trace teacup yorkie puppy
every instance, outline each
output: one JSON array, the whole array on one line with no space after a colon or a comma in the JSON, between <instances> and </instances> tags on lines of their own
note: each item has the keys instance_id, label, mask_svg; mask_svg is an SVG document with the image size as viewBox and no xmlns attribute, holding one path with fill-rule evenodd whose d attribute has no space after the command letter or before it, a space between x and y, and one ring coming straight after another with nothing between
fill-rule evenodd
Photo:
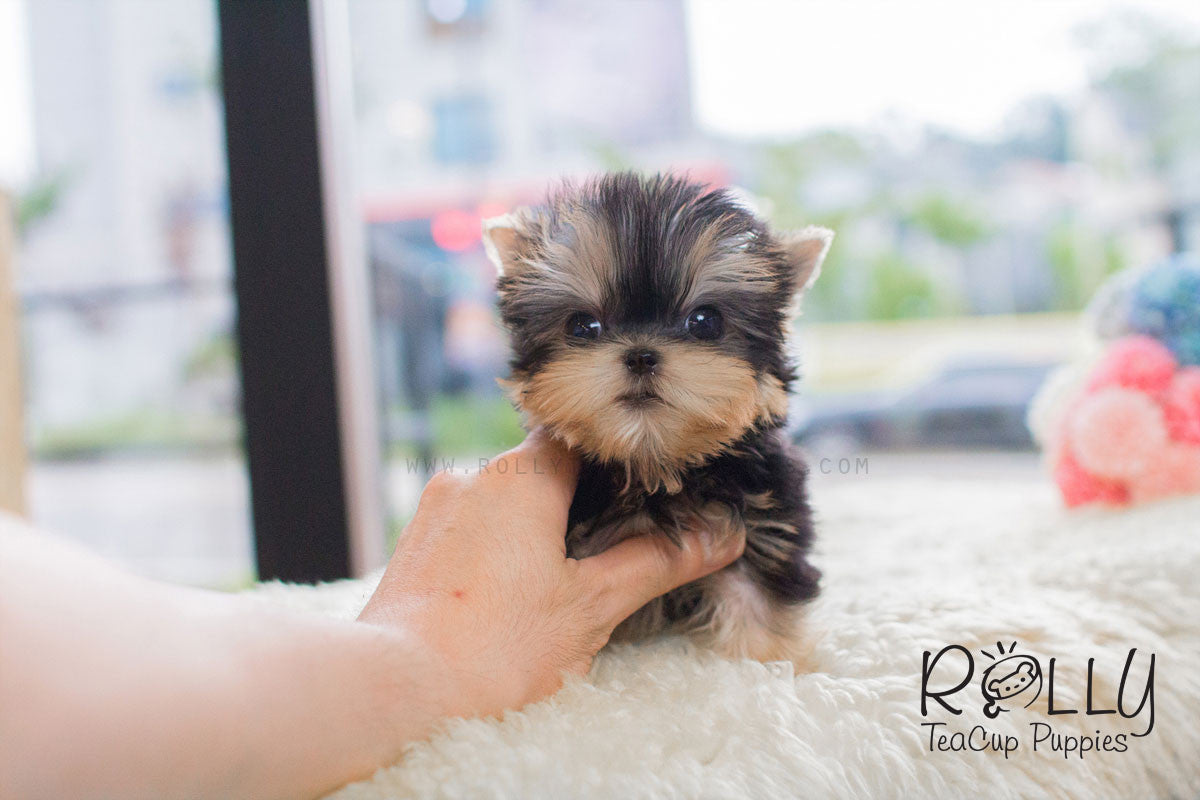
<instances>
[{"instance_id":1,"label":"teacup yorkie puppy","mask_svg":"<svg viewBox=\"0 0 1200 800\"><path fill-rule=\"evenodd\" d=\"M724 654L765 660L798 658L799 609L818 593L819 572L805 559L814 533L804 485L807 469L782 434L794 370L784 349L796 300L814 282L833 233L814 226L792 235L777 235L731 195L673 176L643 177L625 172L558 190L541 208L524 208L485 224L485 245L498 270L499 309L512 343L511 378L505 382L518 409L582 455L581 476L568 520L567 555L580 558L599 553L627 537L646 535L677 537L680 531L704 527L719 537L745 530L745 555L723 571L675 590L643 607L618 628L613 639L637 639L664 631L683 632Z\"/></svg>"}]
</instances>

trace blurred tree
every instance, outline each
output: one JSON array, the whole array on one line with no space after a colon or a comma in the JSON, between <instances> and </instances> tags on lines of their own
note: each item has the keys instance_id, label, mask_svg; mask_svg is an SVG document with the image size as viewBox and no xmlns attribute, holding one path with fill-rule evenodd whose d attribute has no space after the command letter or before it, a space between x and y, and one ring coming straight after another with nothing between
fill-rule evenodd
<instances>
[{"instance_id":1,"label":"blurred tree","mask_svg":"<svg viewBox=\"0 0 1200 800\"><path fill-rule=\"evenodd\" d=\"M236 372L238 355L237 346L232 332L220 332L212 335L195 347L185 360L183 371L185 379L192 380L213 376L221 376L232 375Z\"/></svg>"},{"instance_id":2,"label":"blurred tree","mask_svg":"<svg viewBox=\"0 0 1200 800\"><path fill-rule=\"evenodd\" d=\"M936 191L925 194L918 199L912 210L905 215L907 222L917 228L924 231L943 244L959 250L967 248L984 240L991 235L991 230L984 220L983 214L973 209L969 201L963 198L954 198L943 192Z\"/></svg>"},{"instance_id":3,"label":"blurred tree","mask_svg":"<svg viewBox=\"0 0 1200 800\"><path fill-rule=\"evenodd\" d=\"M1193 186L1185 187L1179 177L1200 159L1200 42L1186 37L1168 23L1138 12L1129 12L1081 30L1080 37L1093 51L1099 76L1093 87L1119 110L1122 122L1129 130L1151 144L1152 167L1162 179L1170 195L1162 211L1163 222L1171 233L1175 251L1185 249L1184 230L1188 216L1200 212L1200 195Z\"/></svg>"},{"instance_id":4,"label":"blurred tree","mask_svg":"<svg viewBox=\"0 0 1200 800\"><path fill-rule=\"evenodd\" d=\"M629 170L634 168L634 163L625 150L616 143L606 140L597 140L589 143L586 148L598 163L604 172L616 172Z\"/></svg>"},{"instance_id":5,"label":"blurred tree","mask_svg":"<svg viewBox=\"0 0 1200 800\"><path fill-rule=\"evenodd\" d=\"M875 320L893 320L933 316L945 312L945 306L932 279L915 265L896 253L886 252L876 257L871 264L866 301L866 309L868 317Z\"/></svg>"},{"instance_id":6,"label":"blurred tree","mask_svg":"<svg viewBox=\"0 0 1200 800\"><path fill-rule=\"evenodd\" d=\"M74 170L62 169L52 173L40 176L32 180L27 188L17 196L15 204L15 222L18 236L23 236L40 220L50 216L59 205L64 194L73 182Z\"/></svg>"},{"instance_id":7,"label":"blurred tree","mask_svg":"<svg viewBox=\"0 0 1200 800\"><path fill-rule=\"evenodd\" d=\"M850 222L862 216L865 211L856 205L815 211L805 201L805 191L817 170L840 166L865 165L869 155L867 147L853 134L841 131L821 131L790 141L767 145L760 150L758 169L751 189L768 204L765 211L776 228L782 230L797 229L810 224L822 225L844 235ZM861 318L866 312L862 298L854 292L848 271L847 247L836 240L810 293L805 313L819 320Z\"/></svg>"},{"instance_id":8,"label":"blurred tree","mask_svg":"<svg viewBox=\"0 0 1200 800\"><path fill-rule=\"evenodd\" d=\"M849 274L850 261L846 254L848 250L845 234L851 225L854 214L848 209L815 216L810 224L818 224L835 231L834 245L827 256L818 279L809 291L803 306L805 316L818 320L836 320L863 317L862 301L854 295ZM837 243L839 234L842 238L842 244Z\"/></svg>"},{"instance_id":9,"label":"blurred tree","mask_svg":"<svg viewBox=\"0 0 1200 800\"><path fill-rule=\"evenodd\" d=\"M1106 278L1125 267L1126 261L1121 248L1113 234L1104 234L1082 226L1071 220L1064 220L1055 224L1047 234L1046 255L1053 276L1054 290L1050 305L1051 310L1075 311L1083 308Z\"/></svg>"}]
</instances>

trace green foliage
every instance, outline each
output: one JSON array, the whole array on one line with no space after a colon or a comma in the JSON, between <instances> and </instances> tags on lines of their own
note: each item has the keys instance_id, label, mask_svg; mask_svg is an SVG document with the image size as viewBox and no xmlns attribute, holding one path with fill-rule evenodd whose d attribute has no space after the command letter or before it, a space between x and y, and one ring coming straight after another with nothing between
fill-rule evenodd
<instances>
[{"instance_id":1,"label":"green foliage","mask_svg":"<svg viewBox=\"0 0 1200 800\"><path fill-rule=\"evenodd\" d=\"M1103 273L1100 280L1093 289L1098 288L1102 280L1128 267L1128 260L1116 237L1111 234L1105 237L1103 248Z\"/></svg>"},{"instance_id":2,"label":"green foliage","mask_svg":"<svg viewBox=\"0 0 1200 800\"><path fill-rule=\"evenodd\" d=\"M73 182L75 172L65 169L34 180L29 187L16 198L15 207L15 222L18 235L23 235L38 221L51 215L58 207L64 194Z\"/></svg>"},{"instance_id":3,"label":"green foliage","mask_svg":"<svg viewBox=\"0 0 1200 800\"><path fill-rule=\"evenodd\" d=\"M753 191L770 201L772 221L779 228L788 229L815 222L811 214L802 201L801 190L817 168L840 164L860 164L866 161L868 154L866 149L855 135L840 131L820 131L790 142L767 145L761 151L762 161Z\"/></svg>"},{"instance_id":4,"label":"green foliage","mask_svg":"<svg viewBox=\"0 0 1200 800\"><path fill-rule=\"evenodd\" d=\"M876 320L893 320L933 316L946 311L932 280L918 268L898 255L884 252L871 263L866 308L868 318Z\"/></svg>"},{"instance_id":5,"label":"green foliage","mask_svg":"<svg viewBox=\"0 0 1200 800\"><path fill-rule=\"evenodd\" d=\"M846 230L851 223L851 215L843 210L835 213L822 215L811 220L811 224L817 224L835 231L835 241L824 262L819 276L805 298L802 306L805 317L816 321L846 319L861 313L851 292L849 277L852 265L846 257L847 247L838 245L837 232Z\"/></svg>"},{"instance_id":6,"label":"green foliage","mask_svg":"<svg viewBox=\"0 0 1200 800\"><path fill-rule=\"evenodd\" d=\"M1182 36L1165 22L1137 12L1130 12L1084 30L1081 36L1098 57L1101 76L1095 83L1095 88L1115 103L1127 119L1136 120L1140 131L1150 142L1156 167L1164 171L1170 170L1182 160L1195 156L1200 145L1200 69L1200 43Z\"/></svg>"},{"instance_id":7,"label":"green foliage","mask_svg":"<svg viewBox=\"0 0 1200 800\"><path fill-rule=\"evenodd\" d=\"M229 333L218 333L197 347L187 358L184 369L185 377L189 379L213 375L222 376L232 374L236 369L238 353L233 335Z\"/></svg>"},{"instance_id":8,"label":"green foliage","mask_svg":"<svg viewBox=\"0 0 1200 800\"><path fill-rule=\"evenodd\" d=\"M1075 311L1083 308L1106 278L1125 267L1126 259L1116 239L1111 235L1102 236L1068 220L1059 222L1051 229L1046 241L1046 257L1051 269L1054 283L1052 310Z\"/></svg>"},{"instance_id":9,"label":"green foliage","mask_svg":"<svg viewBox=\"0 0 1200 800\"><path fill-rule=\"evenodd\" d=\"M1055 285L1054 310L1081 308L1085 300L1082 296L1081 283L1081 261L1073 230L1068 224L1060 224L1051 231L1048 237L1046 247L1046 255L1051 268Z\"/></svg>"},{"instance_id":10,"label":"green foliage","mask_svg":"<svg viewBox=\"0 0 1200 800\"><path fill-rule=\"evenodd\" d=\"M498 395L459 394L461 395L440 395L433 404L431 413L435 452L445 456L492 454L511 448L521 441L525 435L520 423L520 418L507 399Z\"/></svg>"},{"instance_id":11,"label":"green foliage","mask_svg":"<svg viewBox=\"0 0 1200 800\"><path fill-rule=\"evenodd\" d=\"M622 148L610 141L594 141L589 146L592 156L599 162L601 170L607 172L618 172L636 168L634 162Z\"/></svg>"},{"instance_id":12,"label":"green foliage","mask_svg":"<svg viewBox=\"0 0 1200 800\"><path fill-rule=\"evenodd\" d=\"M148 409L92 420L82 424L51 428L34 435L31 448L36 458L67 458L105 452L138 449L232 449L240 446L237 420L227 417L208 417L188 416Z\"/></svg>"},{"instance_id":13,"label":"green foliage","mask_svg":"<svg viewBox=\"0 0 1200 800\"><path fill-rule=\"evenodd\" d=\"M861 209L853 208L837 209L814 213L802 202L801 191L815 168L832 164L857 164L867 160L867 151L857 137L841 131L825 131L815 133L792 142L769 145L762 149L762 161L754 191L768 202L772 224L779 230L797 229L808 224L822 225L840 233L861 213ZM820 320L852 318L862 313L850 288L848 263L845 254L849 248L836 241L826 258L819 278L806 298L805 315L813 319Z\"/></svg>"},{"instance_id":14,"label":"green foliage","mask_svg":"<svg viewBox=\"0 0 1200 800\"><path fill-rule=\"evenodd\" d=\"M204 587L212 590L229 593L242 592L255 588L258 582L256 571L252 570L245 570L236 573L214 585Z\"/></svg>"},{"instance_id":15,"label":"green foliage","mask_svg":"<svg viewBox=\"0 0 1200 800\"><path fill-rule=\"evenodd\" d=\"M908 217L908 221L914 226L925 231L942 243L960 249L965 249L984 240L991 235L991 229L985 222L983 214L972 209L969 202L960 198L952 198L944 193L934 192L925 195L918 200Z\"/></svg>"}]
</instances>

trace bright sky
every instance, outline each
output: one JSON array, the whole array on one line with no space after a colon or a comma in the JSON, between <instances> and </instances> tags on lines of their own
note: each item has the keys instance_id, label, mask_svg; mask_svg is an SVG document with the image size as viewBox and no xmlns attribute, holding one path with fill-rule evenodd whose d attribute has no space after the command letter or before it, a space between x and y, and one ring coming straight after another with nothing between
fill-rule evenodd
<instances>
[{"instance_id":1,"label":"bright sky","mask_svg":"<svg viewBox=\"0 0 1200 800\"><path fill-rule=\"evenodd\" d=\"M701 127L733 136L785 135L820 127L868 124L894 111L907 121L934 123L970 135L987 136L1019 101L1034 94L1063 94L1084 86L1089 61L1072 34L1079 25L1107 17L1130 6L1128 0L929 0L906 2L893 0L687 0L694 84L693 97ZM1200 37L1200 3L1195 0L1137 0L1138 10L1172 21Z\"/></svg>"},{"instance_id":2,"label":"bright sky","mask_svg":"<svg viewBox=\"0 0 1200 800\"><path fill-rule=\"evenodd\" d=\"M1128 7L1128 0L799 0L686 0L696 113L703 128L732 136L781 136L820 127L870 124L894 112L908 122L937 124L969 135L988 136L1018 101L1033 94L1070 93L1086 81L1087 58L1072 34L1078 26ZM23 0L0 0L0 185L19 184L30 176L34 159L30 86ZM1169 20L1200 37L1200 3L1193 0L1138 0L1137 8Z\"/></svg>"}]
</instances>

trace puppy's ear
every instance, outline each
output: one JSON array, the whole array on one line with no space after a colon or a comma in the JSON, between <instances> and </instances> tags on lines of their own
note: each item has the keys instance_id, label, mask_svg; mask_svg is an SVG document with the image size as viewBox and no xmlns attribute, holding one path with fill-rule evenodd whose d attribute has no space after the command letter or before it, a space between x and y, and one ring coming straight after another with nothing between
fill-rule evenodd
<instances>
[{"instance_id":1,"label":"puppy's ear","mask_svg":"<svg viewBox=\"0 0 1200 800\"><path fill-rule=\"evenodd\" d=\"M793 272L795 292L797 296L802 295L813 285L820 273L820 269L834 237L834 231L818 226L809 226L799 231L782 235L781 242L791 264Z\"/></svg>"},{"instance_id":2,"label":"puppy's ear","mask_svg":"<svg viewBox=\"0 0 1200 800\"><path fill-rule=\"evenodd\" d=\"M484 220L483 225L483 240L486 253L495 266L500 276L515 275L522 270L527 259L532 255L541 232L541 216L535 211L526 207L521 207L505 215Z\"/></svg>"}]
</instances>

